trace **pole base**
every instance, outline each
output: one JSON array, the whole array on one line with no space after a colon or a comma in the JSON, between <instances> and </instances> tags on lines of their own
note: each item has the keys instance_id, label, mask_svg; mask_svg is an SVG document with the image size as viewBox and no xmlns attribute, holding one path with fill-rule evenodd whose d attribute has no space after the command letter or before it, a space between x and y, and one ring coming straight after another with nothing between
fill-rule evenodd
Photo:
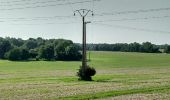
<instances>
[{"instance_id":1,"label":"pole base","mask_svg":"<svg viewBox=\"0 0 170 100\"><path fill-rule=\"evenodd\" d=\"M87 66L84 68L85 67L80 67L79 71L77 73L78 78L79 76L79 80L92 81L92 75L93 77L96 73L96 70L94 68Z\"/></svg>"}]
</instances>

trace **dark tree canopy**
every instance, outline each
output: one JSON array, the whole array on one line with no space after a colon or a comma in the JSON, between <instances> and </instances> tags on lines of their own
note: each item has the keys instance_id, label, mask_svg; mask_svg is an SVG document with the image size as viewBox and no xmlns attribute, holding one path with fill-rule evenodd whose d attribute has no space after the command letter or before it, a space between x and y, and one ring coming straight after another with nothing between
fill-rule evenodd
<instances>
[{"instance_id":1,"label":"dark tree canopy","mask_svg":"<svg viewBox=\"0 0 170 100\"><path fill-rule=\"evenodd\" d=\"M165 53L170 53L170 45L166 45L165 48Z\"/></svg>"},{"instance_id":2,"label":"dark tree canopy","mask_svg":"<svg viewBox=\"0 0 170 100\"><path fill-rule=\"evenodd\" d=\"M38 39L30 38L27 40L23 40L19 38L12 38L6 37L8 38L0 38L0 59L18 60L29 60L29 59L33 60L37 59L42 60L77 60L81 60L81 54L79 51L79 47L78 49L76 44L75 46L74 44L71 40L59 39L44 39L40 37L36 38Z\"/></svg>"},{"instance_id":3,"label":"dark tree canopy","mask_svg":"<svg viewBox=\"0 0 170 100\"><path fill-rule=\"evenodd\" d=\"M42 46L40 49L39 54L39 58L42 58L46 60L50 60L54 59L54 47L51 45L44 45L46 46Z\"/></svg>"},{"instance_id":4,"label":"dark tree canopy","mask_svg":"<svg viewBox=\"0 0 170 100\"><path fill-rule=\"evenodd\" d=\"M149 42L145 42L141 44L134 42L135 43L126 44L128 43L124 43L108 44L89 44L87 45L88 49L88 50L101 51L114 51L129 52L138 52L153 53L157 53L161 51L159 51L160 47L160 46L155 45ZM78 44L76 44L80 46L82 45Z\"/></svg>"},{"instance_id":5,"label":"dark tree canopy","mask_svg":"<svg viewBox=\"0 0 170 100\"><path fill-rule=\"evenodd\" d=\"M13 61L26 60L28 60L30 56L28 50L23 48L19 48L17 47L10 50L10 51L6 53L6 58Z\"/></svg>"},{"instance_id":6,"label":"dark tree canopy","mask_svg":"<svg viewBox=\"0 0 170 100\"><path fill-rule=\"evenodd\" d=\"M5 38L1 38L0 36L0 59L19 60L65 60L69 61L76 60L81 60L82 56L80 52L82 49L82 45L73 43L71 40L59 39L44 39L40 37L39 37L35 39L34 38L30 38L26 40L20 39L22 38L11 38L9 37ZM106 44L87 44L87 48L88 50L99 51L112 51L131 52L136 52L155 53L163 52L166 53L170 53L170 45L155 45L149 42L145 42L141 44L135 42L133 43L128 44L126 43Z\"/></svg>"},{"instance_id":7,"label":"dark tree canopy","mask_svg":"<svg viewBox=\"0 0 170 100\"><path fill-rule=\"evenodd\" d=\"M2 39L1 37L0 42L0 58L3 59L6 52L8 52L12 47L9 41L5 39Z\"/></svg>"}]
</instances>

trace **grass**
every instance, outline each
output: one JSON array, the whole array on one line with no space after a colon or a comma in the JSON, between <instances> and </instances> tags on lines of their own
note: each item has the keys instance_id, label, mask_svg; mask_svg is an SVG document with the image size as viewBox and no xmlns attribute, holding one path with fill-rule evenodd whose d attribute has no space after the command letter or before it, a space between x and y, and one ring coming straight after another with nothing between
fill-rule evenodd
<instances>
[{"instance_id":1,"label":"grass","mask_svg":"<svg viewBox=\"0 0 170 100\"><path fill-rule=\"evenodd\" d=\"M45 61L37 61L19 62L15 62L4 60L0 60L0 99L7 100L21 100L25 99L40 100L55 100L59 99L63 100L68 99L80 99L84 100L89 99L113 99L130 98L134 97L137 99L143 96L147 99L155 99L148 95L160 95L156 99L166 99L168 100L170 93L170 55L166 54L135 53L110 52L91 52L91 62L89 62L90 66L95 67L97 71L97 75L93 77L94 81L90 82L82 81L78 81L76 75L77 70L82 62L74 62L52 61L51 62Z\"/></svg>"},{"instance_id":2,"label":"grass","mask_svg":"<svg viewBox=\"0 0 170 100\"><path fill-rule=\"evenodd\" d=\"M169 84L168 86L156 87L145 88L135 89L126 90L122 90L118 91L120 90L115 91L103 92L93 94L79 95L73 96L62 98L61 99L65 100L63 99L77 100L75 99L79 100L81 99L81 100L96 99L100 98L109 97L123 95L131 94L142 93L147 93L161 91L165 90L169 90L170 88Z\"/></svg>"}]
</instances>

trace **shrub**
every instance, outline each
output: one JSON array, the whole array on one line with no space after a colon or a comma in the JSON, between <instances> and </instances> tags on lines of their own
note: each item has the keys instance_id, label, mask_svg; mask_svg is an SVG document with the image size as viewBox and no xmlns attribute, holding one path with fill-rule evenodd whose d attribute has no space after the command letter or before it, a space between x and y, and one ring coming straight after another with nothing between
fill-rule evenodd
<instances>
[{"instance_id":1,"label":"shrub","mask_svg":"<svg viewBox=\"0 0 170 100\"><path fill-rule=\"evenodd\" d=\"M20 60L21 60L21 53L19 48L15 48L15 49L10 50L8 55L8 59L13 61Z\"/></svg>"},{"instance_id":2,"label":"shrub","mask_svg":"<svg viewBox=\"0 0 170 100\"><path fill-rule=\"evenodd\" d=\"M10 50L10 51L5 54L5 58L6 58L13 61L26 60L28 60L30 56L28 50L23 48L14 48Z\"/></svg>"},{"instance_id":3,"label":"shrub","mask_svg":"<svg viewBox=\"0 0 170 100\"><path fill-rule=\"evenodd\" d=\"M87 68L83 69L85 68L80 67L79 71L77 73L78 78L79 76L79 80L93 81L92 80L92 78L90 78L96 74L96 70L94 68L87 66Z\"/></svg>"}]
</instances>

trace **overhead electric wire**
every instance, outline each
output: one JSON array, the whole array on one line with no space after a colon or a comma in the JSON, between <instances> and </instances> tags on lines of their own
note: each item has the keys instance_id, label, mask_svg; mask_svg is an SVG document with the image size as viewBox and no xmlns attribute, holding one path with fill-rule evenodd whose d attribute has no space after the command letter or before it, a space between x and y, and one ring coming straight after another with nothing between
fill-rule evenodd
<instances>
[{"instance_id":1,"label":"overhead electric wire","mask_svg":"<svg viewBox=\"0 0 170 100\"><path fill-rule=\"evenodd\" d=\"M25 17L11 18L4 18L0 17L0 19L17 19L19 20L22 19L20 20L25 19L42 19L53 18L51 19L56 18L69 18L74 16L48 16L44 17L40 16L38 17L30 17L32 18Z\"/></svg>"},{"instance_id":2,"label":"overhead electric wire","mask_svg":"<svg viewBox=\"0 0 170 100\"><path fill-rule=\"evenodd\" d=\"M40 17L26 18L22 17L18 18L0 18L0 22L6 22L11 21L15 22L28 21L33 21L44 20L48 20L61 19L59 20L63 19L66 20L64 19L72 18L76 20L76 17L74 16L52 16L50 17ZM167 15L163 16L153 16L149 17L137 18L128 18L116 19L102 20L94 20L92 16L92 21L93 23L98 22L106 22L121 21L133 21L140 20L144 20L155 19L153 20L157 19L166 18L170 18L170 15Z\"/></svg>"},{"instance_id":3,"label":"overhead electric wire","mask_svg":"<svg viewBox=\"0 0 170 100\"><path fill-rule=\"evenodd\" d=\"M34 23L28 24L18 24L12 23L8 25L27 25L25 26L29 25L27 26L31 25L29 26L36 25L59 25L59 24L63 25L67 24L65 25L76 23L80 23L78 22L68 22L58 23L53 22L49 23L36 23L32 24Z\"/></svg>"},{"instance_id":4,"label":"overhead electric wire","mask_svg":"<svg viewBox=\"0 0 170 100\"><path fill-rule=\"evenodd\" d=\"M34 1L32 0L16 0L14 1L4 1L6 2L2 1L0 2L2 3L13 3L17 2L30 1Z\"/></svg>"},{"instance_id":5,"label":"overhead electric wire","mask_svg":"<svg viewBox=\"0 0 170 100\"><path fill-rule=\"evenodd\" d=\"M95 14L95 16L101 16L114 15L128 14L144 13L151 12L163 11L167 11L170 10L170 7L166 7L168 8L162 8L148 9L142 9L138 10L124 11L117 12L107 13Z\"/></svg>"},{"instance_id":6,"label":"overhead electric wire","mask_svg":"<svg viewBox=\"0 0 170 100\"><path fill-rule=\"evenodd\" d=\"M75 17L71 16L51 16L49 17L38 17L28 18L24 17L16 18L0 18L0 22L11 22L9 21L16 22L29 21L40 21L43 20L41 21L46 20L44 21L49 20L60 19L58 20L65 19L63 20L70 18L68 19L73 18Z\"/></svg>"},{"instance_id":7,"label":"overhead electric wire","mask_svg":"<svg viewBox=\"0 0 170 100\"><path fill-rule=\"evenodd\" d=\"M44 1L30 2L24 2L24 5L22 2L15 4L5 4L7 5L2 4L0 5L1 7L6 6L16 6L23 5L21 6L25 5L38 4L52 3L56 3L60 1L63 1L61 0L50 0L48 1ZM62 0L64 1L66 0Z\"/></svg>"},{"instance_id":8,"label":"overhead electric wire","mask_svg":"<svg viewBox=\"0 0 170 100\"><path fill-rule=\"evenodd\" d=\"M166 18L170 18L170 15L167 15L163 16L153 16L149 17L137 18L127 18L117 19L103 20L97 20L92 22L106 22L119 21L129 21L133 20L131 21L139 20L143 20L156 19Z\"/></svg>"},{"instance_id":9,"label":"overhead electric wire","mask_svg":"<svg viewBox=\"0 0 170 100\"><path fill-rule=\"evenodd\" d=\"M36 0L16 0L14 1L1 1L0 3L3 4L11 4L11 3L15 5L15 3L23 3L35 1ZM52 0L55 1L67 1L65 0Z\"/></svg>"},{"instance_id":10,"label":"overhead electric wire","mask_svg":"<svg viewBox=\"0 0 170 100\"><path fill-rule=\"evenodd\" d=\"M170 34L170 31L154 30L152 29L139 28L126 26L114 25L108 24L98 23L94 23L92 24L99 25L106 26L119 28L131 30L142 31L156 33L165 33Z\"/></svg>"},{"instance_id":11,"label":"overhead electric wire","mask_svg":"<svg viewBox=\"0 0 170 100\"><path fill-rule=\"evenodd\" d=\"M19 7L13 8L1 9L3 8L0 9L1 11L14 10L20 10L33 8L37 8L50 7L60 6L72 4L79 4L93 2L91 0L87 0L85 1L80 1L67 3L63 3L53 4L39 5L33 6ZM97 1L101 1L99 0L94 0Z\"/></svg>"}]
</instances>

